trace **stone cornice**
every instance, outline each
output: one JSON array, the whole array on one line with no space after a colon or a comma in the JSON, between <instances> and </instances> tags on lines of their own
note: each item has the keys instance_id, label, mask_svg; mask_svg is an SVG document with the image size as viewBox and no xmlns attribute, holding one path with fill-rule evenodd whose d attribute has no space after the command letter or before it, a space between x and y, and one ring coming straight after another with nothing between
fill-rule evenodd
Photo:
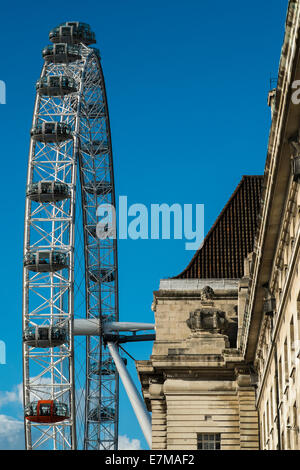
<instances>
[{"instance_id":1,"label":"stone cornice","mask_svg":"<svg viewBox=\"0 0 300 470\"><path fill-rule=\"evenodd\" d=\"M174 297L181 299L188 298L197 299L201 300L201 296L200 291L189 291L163 290L159 290L153 292L155 298L157 299L161 298L174 300ZM219 300L231 298L236 299L238 295L238 288L234 290L215 290L215 297Z\"/></svg>"},{"instance_id":2,"label":"stone cornice","mask_svg":"<svg viewBox=\"0 0 300 470\"><path fill-rule=\"evenodd\" d=\"M291 176L290 180L288 195L285 206L284 213L285 214L279 237L277 245L276 256L275 256L270 279L270 290L274 291L275 284L278 276L278 271L282 268L284 263L283 258L283 252L286 244L289 237L289 229L294 212L292 208L295 208L297 191L298 187L298 183L293 182Z\"/></svg>"},{"instance_id":3,"label":"stone cornice","mask_svg":"<svg viewBox=\"0 0 300 470\"><path fill-rule=\"evenodd\" d=\"M264 367L263 380L259 387L257 395L257 402L260 401L262 392L264 388L266 379L268 376L267 372L268 372L271 365L271 361L274 353L274 348L277 343L277 339L279 334L280 325L284 319L284 310L288 295L288 285L290 285L293 274L297 265L298 258L297 253L299 253L300 247L300 227L298 227L298 232L295 240L295 244L289 265L288 270L283 288L282 295L279 303L277 306L277 310L276 315L274 319L274 324L272 334L272 341L269 348L265 361ZM259 339L262 343L265 330L261 330ZM260 360L259 359L259 352L261 352L261 348L257 352L256 357L256 361Z\"/></svg>"},{"instance_id":4,"label":"stone cornice","mask_svg":"<svg viewBox=\"0 0 300 470\"><path fill-rule=\"evenodd\" d=\"M242 349L247 360L253 361L258 338L262 317L264 293L263 285L269 282L282 222L281 216L286 202L288 185L290 177L290 152L289 139L298 131L300 120L300 106L293 105L291 98L293 90L291 86L294 80L300 79L299 48L299 38L298 34L300 22L300 11L299 2L290 1L286 24L286 30L279 70L275 107L272 122L269 140L268 153L265 170L265 187L263 197L264 201L261 212L261 221L256 243L252 274L253 281L248 293L248 297L242 334Z\"/></svg>"}]
</instances>

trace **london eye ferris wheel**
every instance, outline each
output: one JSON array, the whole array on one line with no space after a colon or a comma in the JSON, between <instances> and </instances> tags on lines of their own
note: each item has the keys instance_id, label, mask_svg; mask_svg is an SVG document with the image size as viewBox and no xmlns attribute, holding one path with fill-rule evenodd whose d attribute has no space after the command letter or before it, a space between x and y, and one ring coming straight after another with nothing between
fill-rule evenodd
<instances>
[{"instance_id":1,"label":"london eye ferris wheel","mask_svg":"<svg viewBox=\"0 0 300 470\"><path fill-rule=\"evenodd\" d=\"M153 325L119 323L118 292L117 243L107 224L103 224L97 215L97 208L101 205L115 207L115 194L111 137L106 92L99 51L91 46L95 42L95 35L87 24L78 22L67 22L51 30L49 37L52 44L42 49L44 63L40 77L36 84L36 97L31 131L25 211L23 287L23 376L25 439L27 449L116 449L118 438L118 378L120 374L141 425L150 443L151 427L149 418L126 370L126 361L119 356L118 342L126 342L126 337L120 336L120 331L135 331L153 329Z\"/></svg>"}]
</instances>

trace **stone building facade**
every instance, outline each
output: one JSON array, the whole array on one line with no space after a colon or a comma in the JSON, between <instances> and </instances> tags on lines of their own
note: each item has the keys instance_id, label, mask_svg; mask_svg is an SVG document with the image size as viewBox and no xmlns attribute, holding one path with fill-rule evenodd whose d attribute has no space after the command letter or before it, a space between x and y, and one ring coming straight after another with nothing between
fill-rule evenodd
<instances>
[{"instance_id":1,"label":"stone building facade","mask_svg":"<svg viewBox=\"0 0 300 470\"><path fill-rule=\"evenodd\" d=\"M175 278L160 281L160 289L154 293L153 310L155 314L156 336L151 357L148 361L137 361L137 368L145 401L152 414L152 449L216 449L227 450L300 449L300 364L300 101L300 42L300 1L289 0L286 29L279 69L277 88L270 93L269 98L272 114L272 121L264 176L244 176L199 249L185 270Z\"/></svg>"}]
</instances>

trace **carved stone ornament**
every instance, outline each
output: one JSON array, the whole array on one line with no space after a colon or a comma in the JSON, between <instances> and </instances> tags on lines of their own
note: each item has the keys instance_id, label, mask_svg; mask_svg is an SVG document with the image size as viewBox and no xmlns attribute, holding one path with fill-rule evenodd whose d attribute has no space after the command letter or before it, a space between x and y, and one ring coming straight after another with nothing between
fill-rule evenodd
<instances>
[{"instance_id":1,"label":"carved stone ornament","mask_svg":"<svg viewBox=\"0 0 300 470\"><path fill-rule=\"evenodd\" d=\"M245 366L240 366L236 368L235 367L235 372L237 383L239 386L240 387L247 387L251 386L251 372L249 367Z\"/></svg>"},{"instance_id":2,"label":"carved stone ornament","mask_svg":"<svg viewBox=\"0 0 300 470\"><path fill-rule=\"evenodd\" d=\"M188 326L192 331L194 333L201 332L205 331L213 333L224 333L228 325L228 322L226 318L225 312L223 312L214 308L203 308L194 311L190 313L190 317L186 322Z\"/></svg>"},{"instance_id":3,"label":"carved stone ornament","mask_svg":"<svg viewBox=\"0 0 300 470\"><path fill-rule=\"evenodd\" d=\"M200 297L202 302L203 301L212 300L214 296L214 291L211 287L207 286L201 290Z\"/></svg>"}]
</instances>

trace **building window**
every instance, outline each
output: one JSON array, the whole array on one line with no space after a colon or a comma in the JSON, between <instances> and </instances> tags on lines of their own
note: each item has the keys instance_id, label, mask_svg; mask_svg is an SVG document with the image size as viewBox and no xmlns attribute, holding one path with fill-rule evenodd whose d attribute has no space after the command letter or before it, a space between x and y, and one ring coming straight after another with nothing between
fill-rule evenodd
<instances>
[{"instance_id":1,"label":"building window","mask_svg":"<svg viewBox=\"0 0 300 470\"><path fill-rule=\"evenodd\" d=\"M282 368L282 361L281 357L280 357L278 365L278 369L279 387L279 393L280 401L282 398L283 385Z\"/></svg>"},{"instance_id":2,"label":"building window","mask_svg":"<svg viewBox=\"0 0 300 470\"><path fill-rule=\"evenodd\" d=\"M200 450L220 450L221 448L221 435L219 434L204 434L200 433L202 434L197 434L197 449Z\"/></svg>"},{"instance_id":3,"label":"building window","mask_svg":"<svg viewBox=\"0 0 300 470\"><path fill-rule=\"evenodd\" d=\"M294 443L294 450L297 450L298 444L298 435L299 431L298 426L297 407L297 403L295 402L293 406L293 419Z\"/></svg>"},{"instance_id":4,"label":"building window","mask_svg":"<svg viewBox=\"0 0 300 470\"><path fill-rule=\"evenodd\" d=\"M273 393L273 389L271 386L270 395L270 422L271 428L273 427L274 419L274 402Z\"/></svg>"},{"instance_id":5,"label":"building window","mask_svg":"<svg viewBox=\"0 0 300 470\"><path fill-rule=\"evenodd\" d=\"M292 316L290 324L290 367L293 368L295 364L295 336L294 323L294 319Z\"/></svg>"},{"instance_id":6,"label":"building window","mask_svg":"<svg viewBox=\"0 0 300 470\"><path fill-rule=\"evenodd\" d=\"M265 412L263 413L262 426L262 442L263 448L265 448L266 442L266 421Z\"/></svg>"},{"instance_id":7,"label":"building window","mask_svg":"<svg viewBox=\"0 0 300 470\"><path fill-rule=\"evenodd\" d=\"M269 406L269 401L267 401L266 406L266 439L268 440L270 429L270 423Z\"/></svg>"},{"instance_id":8,"label":"building window","mask_svg":"<svg viewBox=\"0 0 300 470\"><path fill-rule=\"evenodd\" d=\"M288 349L287 338L285 339L284 348L284 372L285 386L289 384L289 370Z\"/></svg>"},{"instance_id":9,"label":"building window","mask_svg":"<svg viewBox=\"0 0 300 470\"><path fill-rule=\"evenodd\" d=\"M297 301L297 326L296 328L298 340L300 340L300 293L299 293ZM297 356L299 352L299 350L297 350Z\"/></svg>"},{"instance_id":10,"label":"building window","mask_svg":"<svg viewBox=\"0 0 300 470\"><path fill-rule=\"evenodd\" d=\"M286 442L287 446L287 450L291 450L291 430L290 419L288 416L287 423L287 438Z\"/></svg>"}]
</instances>

